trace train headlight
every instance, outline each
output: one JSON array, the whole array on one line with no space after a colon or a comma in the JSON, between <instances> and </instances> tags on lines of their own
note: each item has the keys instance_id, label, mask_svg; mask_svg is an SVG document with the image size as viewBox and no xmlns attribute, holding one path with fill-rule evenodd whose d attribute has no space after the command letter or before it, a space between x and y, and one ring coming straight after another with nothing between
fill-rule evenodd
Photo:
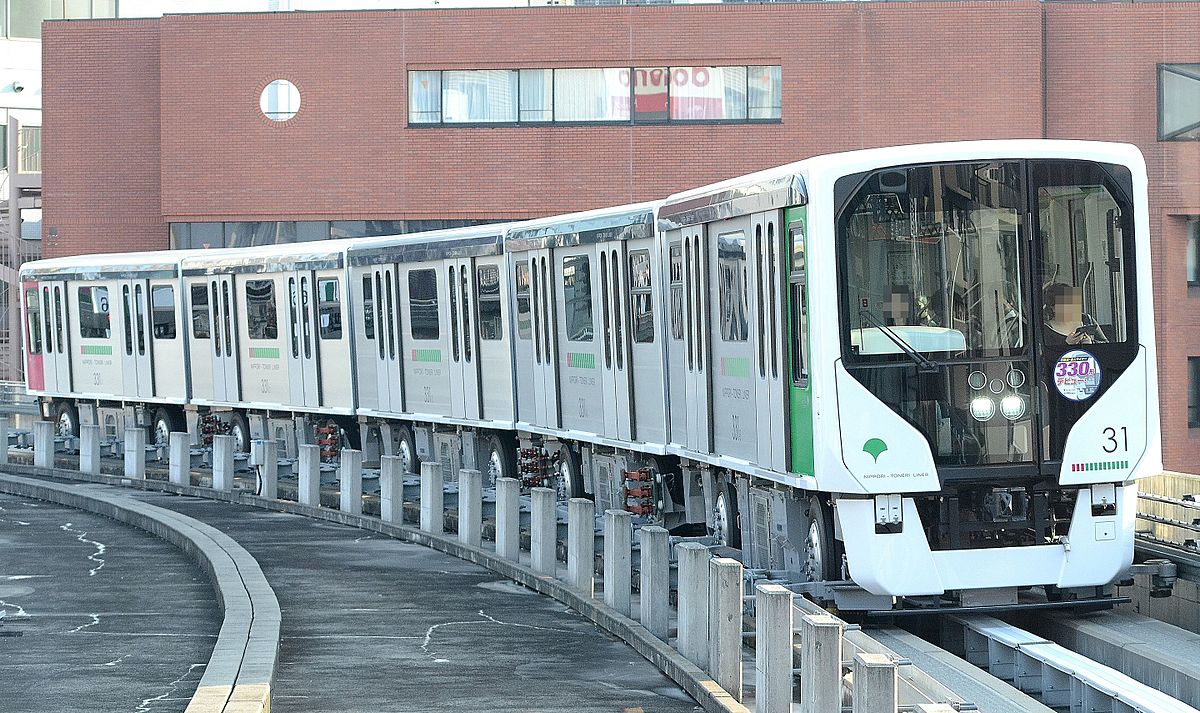
<instances>
[{"instance_id":1,"label":"train headlight","mask_svg":"<svg viewBox=\"0 0 1200 713\"><path fill-rule=\"evenodd\" d=\"M995 402L989 397L982 396L972 399L970 406L971 415L978 421L987 421L995 414L996 408Z\"/></svg>"},{"instance_id":2,"label":"train headlight","mask_svg":"<svg viewBox=\"0 0 1200 713\"><path fill-rule=\"evenodd\" d=\"M1026 402L1020 395L1008 395L1003 398L1000 403L1000 410L1003 416L1009 420L1018 420L1026 413Z\"/></svg>"}]
</instances>

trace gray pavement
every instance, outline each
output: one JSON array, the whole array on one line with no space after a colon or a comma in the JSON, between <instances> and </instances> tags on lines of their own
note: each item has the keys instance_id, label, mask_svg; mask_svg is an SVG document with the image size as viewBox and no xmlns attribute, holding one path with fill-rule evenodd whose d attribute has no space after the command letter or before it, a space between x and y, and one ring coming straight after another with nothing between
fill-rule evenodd
<instances>
[{"instance_id":1,"label":"gray pavement","mask_svg":"<svg viewBox=\"0 0 1200 713\"><path fill-rule=\"evenodd\" d=\"M282 617L280 663L274 686L274 711L545 711L690 712L699 709L688 695L632 649L558 603L503 579L483 568L425 548L356 529L296 516L219 502L133 490L131 495L211 524L230 535L257 559L280 602Z\"/></svg>"},{"instance_id":2,"label":"gray pavement","mask_svg":"<svg viewBox=\"0 0 1200 713\"><path fill-rule=\"evenodd\" d=\"M0 712L15 713L54 711L137 711L141 713L184 710L211 654L222 618L208 577L179 550L154 536L100 516L60 506L0 493Z\"/></svg>"}]
</instances>

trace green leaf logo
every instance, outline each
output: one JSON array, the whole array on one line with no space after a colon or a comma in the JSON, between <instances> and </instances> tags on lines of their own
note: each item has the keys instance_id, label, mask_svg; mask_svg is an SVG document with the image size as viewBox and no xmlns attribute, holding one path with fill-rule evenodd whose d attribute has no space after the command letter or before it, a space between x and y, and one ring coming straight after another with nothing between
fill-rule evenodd
<instances>
[{"instance_id":1,"label":"green leaf logo","mask_svg":"<svg viewBox=\"0 0 1200 713\"><path fill-rule=\"evenodd\" d=\"M884 452L888 450L887 444L882 440L878 438L871 438L863 445L863 451L871 455L877 464L879 456Z\"/></svg>"}]
</instances>

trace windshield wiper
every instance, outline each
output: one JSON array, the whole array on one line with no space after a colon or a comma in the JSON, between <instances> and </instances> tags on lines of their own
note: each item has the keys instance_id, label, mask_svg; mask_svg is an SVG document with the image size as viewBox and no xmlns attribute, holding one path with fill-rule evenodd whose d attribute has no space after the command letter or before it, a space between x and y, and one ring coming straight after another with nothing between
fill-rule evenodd
<instances>
[{"instance_id":1,"label":"windshield wiper","mask_svg":"<svg viewBox=\"0 0 1200 713\"><path fill-rule=\"evenodd\" d=\"M905 340L867 309L860 309L860 319L865 319L870 322L882 332L907 356L918 365L921 372L936 372L942 366L937 362L928 358L916 350Z\"/></svg>"}]
</instances>

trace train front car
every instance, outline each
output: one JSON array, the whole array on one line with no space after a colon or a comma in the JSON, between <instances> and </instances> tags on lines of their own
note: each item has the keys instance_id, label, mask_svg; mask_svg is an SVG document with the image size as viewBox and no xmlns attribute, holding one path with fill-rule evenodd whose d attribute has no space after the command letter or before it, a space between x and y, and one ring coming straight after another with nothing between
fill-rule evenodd
<instances>
[{"instance_id":1,"label":"train front car","mask_svg":"<svg viewBox=\"0 0 1200 713\"><path fill-rule=\"evenodd\" d=\"M995 141L906 147L849 153L805 161L809 194L809 265L815 386L814 461L818 489L832 491L838 540L844 547L849 577L871 597L859 597L865 607L892 606L892 598L965 606L1016 605L1020 587L1043 586L1050 598L1094 598L1124 573L1132 561L1137 479L1161 471L1145 169L1141 154L1131 146L1091 142Z\"/></svg>"}]
</instances>

